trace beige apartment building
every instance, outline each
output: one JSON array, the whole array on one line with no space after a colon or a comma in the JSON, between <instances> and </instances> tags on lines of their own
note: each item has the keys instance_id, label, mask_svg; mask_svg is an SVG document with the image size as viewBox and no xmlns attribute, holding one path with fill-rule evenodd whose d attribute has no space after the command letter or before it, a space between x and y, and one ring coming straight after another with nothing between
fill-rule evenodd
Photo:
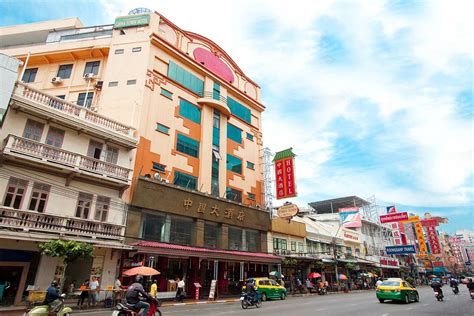
<instances>
[{"instance_id":1,"label":"beige apartment building","mask_svg":"<svg viewBox=\"0 0 474 316\"><path fill-rule=\"evenodd\" d=\"M158 13L146 12L116 18L114 24L86 27L76 18L44 22L0 28L0 53L17 58L23 62L20 73L0 136L4 139L1 190L14 190L22 186L24 199L17 206L4 198L2 208L9 212L35 212L35 216L63 216L66 222L82 220L98 225L111 225L121 233L111 241L104 238L104 242L120 243L126 235L127 245L116 246L134 250L115 252L115 244L98 249L109 254L103 258L121 257L116 261L117 271L107 270L111 277L132 266L144 264L160 269L160 288L169 288L171 279L177 276L185 277L189 286L200 281L205 294L210 287L210 280L218 279L218 293L233 292L243 277L267 273L270 265L280 261L280 257L268 254L266 234L270 225L269 215L263 208L263 161L261 115L265 108L260 101L260 87L248 77L225 51L212 41L200 35L183 30ZM28 205L31 194L41 185L50 190L44 211L30 210ZM74 238L96 241L100 239L95 230L89 234L78 233ZM108 216L104 217L97 215L105 200L109 202ZM23 238L32 250L35 242L28 234ZM84 204L91 205L86 217L81 209ZM104 278L106 263L104 258L102 286L109 285ZM0 249L10 249L14 246L1 242ZM187 246L185 250L171 245ZM195 292L191 286L186 292Z\"/></svg>"}]
</instances>

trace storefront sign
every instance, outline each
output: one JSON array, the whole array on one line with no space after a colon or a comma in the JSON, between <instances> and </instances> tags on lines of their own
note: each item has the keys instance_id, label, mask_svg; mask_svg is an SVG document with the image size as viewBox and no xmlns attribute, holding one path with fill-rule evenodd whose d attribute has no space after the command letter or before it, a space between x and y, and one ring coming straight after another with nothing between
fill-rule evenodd
<instances>
[{"instance_id":1,"label":"storefront sign","mask_svg":"<svg viewBox=\"0 0 474 316\"><path fill-rule=\"evenodd\" d=\"M120 17L116 18L114 25L114 29L119 29L131 27L144 26L148 25L150 20L150 16L148 14L146 15L133 15L124 17Z\"/></svg>"},{"instance_id":2,"label":"storefront sign","mask_svg":"<svg viewBox=\"0 0 474 316\"><path fill-rule=\"evenodd\" d=\"M209 295L209 299L214 299L215 297L216 288L217 280L213 280L212 279L211 284Z\"/></svg>"},{"instance_id":3,"label":"storefront sign","mask_svg":"<svg viewBox=\"0 0 474 316\"><path fill-rule=\"evenodd\" d=\"M404 223L414 223L420 221L420 220L419 216L409 216L407 220L401 221Z\"/></svg>"},{"instance_id":4,"label":"storefront sign","mask_svg":"<svg viewBox=\"0 0 474 316\"><path fill-rule=\"evenodd\" d=\"M289 203L290 204L286 204L278 208L277 213L279 218L290 218L297 215L299 211L299 209L297 206L297 205Z\"/></svg>"},{"instance_id":5,"label":"storefront sign","mask_svg":"<svg viewBox=\"0 0 474 316\"><path fill-rule=\"evenodd\" d=\"M357 207L352 207L348 208L339 208L339 214L341 218L343 228L357 228L362 227L361 216L359 212L359 208Z\"/></svg>"},{"instance_id":6,"label":"storefront sign","mask_svg":"<svg viewBox=\"0 0 474 316\"><path fill-rule=\"evenodd\" d=\"M434 261L433 263L433 267L443 267L444 265L445 264L441 261Z\"/></svg>"},{"instance_id":7,"label":"storefront sign","mask_svg":"<svg viewBox=\"0 0 474 316\"><path fill-rule=\"evenodd\" d=\"M402 245L402 241L400 229L399 224L398 222L394 222L390 224L390 225L392 229L392 233L394 240L394 244L397 245Z\"/></svg>"},{"instance_id":8,"label":"storefront sign","mask_svg":"<svg viewBox=\"0 0 474 316\"><path fill-rule=\"evenodd\" d=\"M360 238L359 234L345 230L343 232L343 236L345 240L347 240L355 242L360 242Z\"/></svg>"},{"instance_id":9,"label":"storefront sign","mask_svg":"<svg viewBox=\"0 0 474 316\"><path fill-rule=\"evenodd\" d=\"M433 227L438 226L438 221L435 219L423 219L425 220L421 220L421 225L424 227Z\"/></svg>"},{"instance_id":10,"label":"storefront sign","mask_svg":"<svg viewBox=\"0 0 474 316\"><path fill-rule=\"evenodd\" d=\"M426 254L427 252L427 248L424 237L423 233L423 229L421 224L420 222L416 222L415 225L415 231L418 242L418 245L420 254Z\"/></svg>"},{"instance_id":11,"label":"storefront sign","mask_svg":"<svg viewBox=\"0 0 474 316\"><path fill-rule=\"evenodd\" d=\"M207 213L211 216L216 217L222 216L229 219L234 219L241 222L245 221L245 212L241 211L237 213L234 208L227 208L221 212L217 204L211 205L208 207L207 203L199 203L195 209L197 213ZM183 199L183 206L186 211L193 210L193 201L190 197Z\"/></svg>"},{"instance_id":12,"label":"storefront sign","mask_svg":"<svg viewBox=\"0 0 474 316\"><path fill-rule=\"evenodd\" d=\"M398 260L390 258L386 258L382 257L379 261L381 265L392 266L398 267L399 265L399 264Z\"/></svg>"},{"instance_id":13,"label":"storefront sign","mask_svg":"<svg viewBox=\"0 0 474 316\"><path fill-rule=\"evenodd\" d=\"M294 155L290 149L279 152L275 154L274 162L275 168L276 190L277 199L282 199L291 197L295 197L297 195L296 190L294 174Z\"/></svg>"},{"instance_id":14,"label":"storefront sign","mask_svg":"<svg viewBox=\"0 0 474 316\"><path fill-rule=\"evenodd\" d=\"M427 226L426 229L428 237L428 240L430 245L430 249L432 254L439 254L441 253L441 249L440 245L439 240L436 229L436 226Z\"/></svg>"},{"instance_id":15,"label":"storefront sign","mask_svg":"<svg viewBox=\"0 0 474 316\"><path fill-rule=\"evenodd\" d=\"M380 222L383 223L387 223L394 222L403 221L408 219L408 213L406 212L401 212L399 213L393 213L385 215L381 215L380 218Z\"/></svg>"},{"instance_id":16,"label":"storefront sign","mask_svg":"<svg viewBox=\"0 0 474 316\"><path fill-rule=\"evenodd\" d=\"M414 253L416 252L415 247L414 245L406 245L402 246L386 246L386 252L388 255L401 254L409 254Z\"/></svg>"}]
</instances>

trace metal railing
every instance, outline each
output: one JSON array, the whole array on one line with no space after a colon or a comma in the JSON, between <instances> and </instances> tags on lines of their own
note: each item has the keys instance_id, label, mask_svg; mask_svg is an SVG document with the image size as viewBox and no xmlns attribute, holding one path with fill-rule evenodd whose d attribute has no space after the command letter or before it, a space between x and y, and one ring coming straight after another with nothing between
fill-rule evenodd
<instances>
[{"instance_id":1,"label":"metal railing","mask_svg":"<svg viewBox=\"0 0 474 316\"><path fill-rule=\"evenodd\" d=\"M53 214L39 213L34 211L13 209L9 207L0 206L0 227L5 228L11 228L24 231L46 233L50 234L71 235L106 239L123 240L124 232L124 227L120 225L93 221L77 218L70 218Z\"/></svg>"},{"instance_id":2,"label":"metal railing","mask_svg":"<svg viewBox=\"0 0 474 316\"><path fill-rule=\"evenodd\" d=\"M48 162L60 164L62 166L68 166L75 169L88 171L96 174L103 175L123 181L128 182L131 170L117 165L86 156L71 152L52 146L40 143L36 141L13 135L9 135L6 139L6 144L3 150L5 152L11 152L23 154L29 157L33 156L39 158Z\"/></svg>"},{"instance_id":3,"label":"metal railing","mask_svg":"<svg viewBox=\"0 0 474 316\"><path fill-rule=\"evenodd\" d=\"M225 104L227 104L227 98L226 98L221 95L216 96L213 92L207 91L205 91L203 97L205 98L209 98L214 100L219 101Z\"/></svg>"},{"instance_id":4,"label":"metal railing","mask_svg":"<svg viewBox=\"0 0 474 316\"><path fill-rule=\"evenodd\" d=\"M26 84L21 82L17 82L15 87L14 94L57 111L70 115L88 122L128 136L133 137L134 132L133 128L96 113L88 109L56 97L52 96L30 87Z\"/></svg>"}]
</instances>

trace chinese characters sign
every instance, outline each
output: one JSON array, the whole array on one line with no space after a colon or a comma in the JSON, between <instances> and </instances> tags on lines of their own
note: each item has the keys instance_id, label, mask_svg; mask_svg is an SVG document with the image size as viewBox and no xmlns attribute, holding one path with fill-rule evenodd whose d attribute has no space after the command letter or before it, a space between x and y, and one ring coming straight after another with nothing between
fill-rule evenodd
<instances>
[{"instance_id":1,"label":"chinese characters sign","mask_svg":"<svg viewBox=\"0 0 474 316\"><path fill-rule=\"evenodd\" d=\"M282 199L291 197L295 197L297 195L294 174L294 155L290 149L284 151L276 153L274 161L275 167L275 175L276 183L277 199Z\"/></svg>"},{"instance_id":2,"label":"chinese characters sign","mask_svg":"<svg viewBox=\"0 0 474 316\"><path fill-rule=\"evenodd\" d=\"M240 222L244 222L246 216L243 210L238 211L231 207L227 208L223 210L220 210L218 204L209 205L206 203L194 203L191 198L185 198L183 201L183 206L186 211L194 211L201 214L207 214L213 217L218 218L221 216L227 219L232 219L236 220Z\"/></svg>"},{"instance_id":3,"label":"chinese characters sign","mask_svg":"<svg viewBox=\"0 0 474 316\"><path fill-rule=\"evenodd\" d=\"M421 220L422 226L425 226L432 255L433 254L439 254L441 253L441 249L436 229L437 224L437 220L431 221L427 221Z\"/></svg>"},{"instance_id":4,"label":"chinese characters sign","mask_svg":"<svg viewBox=\"0 0 474 316\"><path fill-rule=\"evenodd\" d=\"M392 232L394 240L394 244L398 246L401 245L402 245L402 239L399 224L398 222L394 222L390 224L392 229Z\"/></svg>"},{"instance_id":5,"label":"chinese characters sign","mask_svg":"<svg viewBox=\"0 0 474 316\"><path fill-rule=\"evenodd\" d=\"M416 222L415 225L415 232L417 237L419 249L420 254L425 254L427 253L427 249L423 233L423 229L421 224L420 222Z\"/></svg>"}]
</instances>

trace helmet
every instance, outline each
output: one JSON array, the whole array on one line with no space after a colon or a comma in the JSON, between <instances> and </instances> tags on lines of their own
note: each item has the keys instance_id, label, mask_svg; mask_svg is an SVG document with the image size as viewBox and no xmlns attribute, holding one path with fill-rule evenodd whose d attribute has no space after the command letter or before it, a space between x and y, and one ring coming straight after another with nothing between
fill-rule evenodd
<instances>
[{"instance_id":1,"label":"helmet","mask_svg":"<svg viewBox=\"0 0 474 316\"><path fill-rule=\"evenodd\" d=\"M140 283L140 285L143 281L143 276L141 275L137 275L135 278L135 282Z\"/></svg>"},{"instance_id":2,"label":"helmet","mask_svg":"<svg viewBox=\"0 0 474 316\"><path fill-rule=\"evenodd\" d=\"M51 283L51 286L56 287L58 286L58 281L57 280L53 280Z\"/></svg>"}]
</instances>

